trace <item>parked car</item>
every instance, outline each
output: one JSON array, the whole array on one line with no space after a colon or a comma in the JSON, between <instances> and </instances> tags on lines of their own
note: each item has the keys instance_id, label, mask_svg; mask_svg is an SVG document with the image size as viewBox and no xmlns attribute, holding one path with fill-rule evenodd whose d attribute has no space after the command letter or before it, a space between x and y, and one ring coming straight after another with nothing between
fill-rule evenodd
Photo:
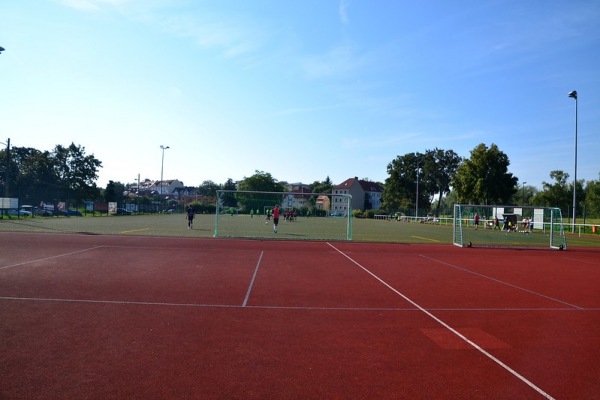
<instances>
[{"instance_id":1,"label":"parked car","mask_svg":"<svg viewBox=\"0 0 600 400\"><path fill-rule=\"evenodd\" d=\"M130 215L131 213L131 212L123 208L117 208L116 211L116 215Z\"/></svg>"},{"instance_id":2,"label":"parked car","mask_svg":"<svg viewBox=\"0 0 600 400\"><path fill-rule=\"evenodd\" d=\"M68 216L82 216L82 213L80 211L71 209L68 209L66 213L67 213Z\"/></svg>"},{"instance_id":3,"label":"parked car","mask_svg":"<svg viewBox=\"0 0 600 400\"><path fill-rule=\"evenodd\" d=\"M42 216L49 217L47 216L52 216L54 215L52 211L44 208L35 207L28 205L26 206L22 206L21 209L31 212L33 215Z\"/></svg>"},{"instance_id":4,"label":"parked car","mask_svg":"<svg viewBox=\"0 0 600 400\"><path fill-rule=\"evenodd\" d=\"M32 214L32 212L26 210L20 209L9 209L8 211L8 215L17 216L31 216Z\"/></svg>"},{"instance_id":5,"label":"parked car","mask_svg":"<svg viewBox=\"0 0 600 400\"><path fill-rule=\"evenodd\" d=\"M36 208L35 210L35 214L39 216L43 216L47 217L52 216L54 215L52 211L42 208Z\"/></svg>"}]
</instances>

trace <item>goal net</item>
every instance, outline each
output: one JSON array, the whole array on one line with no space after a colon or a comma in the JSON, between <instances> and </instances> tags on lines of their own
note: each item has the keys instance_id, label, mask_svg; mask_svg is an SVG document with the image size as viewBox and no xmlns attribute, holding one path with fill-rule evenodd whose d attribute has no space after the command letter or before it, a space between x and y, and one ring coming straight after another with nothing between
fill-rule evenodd
<instances>
[{"instance_id":1,"label":"goal net","mask_svg":"<svg viewBox=\"0 0 600 400\"><path fill-rule=\"evenodd\" d=\"M273 192L218 190L216 198L216 215L214 237L307 240L352 240L352 222L351 195L337 195L318 193ZM338 209L344 209L343 213L331 213L327 206L316 200L321 196L335 197L335 203ZM279 205L280 215L277 231L275 233L272 213L275 205Z\"/></svg>"},{"instance_id":2,"label":"goal net","mask_svg":"<svg viewBox=\"0 0 600 400\"><path fill-rule=\"evenodd\" d=\"M519 207L509 206L465 205L457 203L454 207L453 234L453 243L458 246L467 247L501 247L524 248L548 248L566 250L567 246L563 225L561 210L558 208L526 206Z\"/></svg>"}]
</instances>

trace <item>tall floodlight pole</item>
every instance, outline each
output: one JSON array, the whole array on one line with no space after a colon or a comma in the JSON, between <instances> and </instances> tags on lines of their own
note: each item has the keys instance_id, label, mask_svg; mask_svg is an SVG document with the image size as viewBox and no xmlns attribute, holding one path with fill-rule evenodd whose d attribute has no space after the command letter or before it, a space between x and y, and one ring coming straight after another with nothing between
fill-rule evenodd
<instances>
[{"instance_id":1,"label":"tall floodlight pole","mask_svg":"<svg viewBox=\"0 0 600 400\"><path fill-rule=\"evenodd\" d=\"M6 143L2 142L0 142L0 144L2 144L6 145L6 157L5 176L5 197L8 198L9 196L9 180L10 158L10 138L8 138Z\"/></svg>"},{"instance_id":2,"label":"tall floodlight pole","mask_svg":"<svg viewBox=\"0 0 600 400\"><path fill-rule=\"evenodd\" d=\"M572 233L575 233L576 217L576 196L577 174L577 151L578 145L577 141L578 135L578 100L577 91L572 91L568 95L570 98L574 98L576 103L575 122L575 151L574 174L573 200Z\"/></svg>"},{"instance_id":3,"label":"tall floodlight pole","mask_svg":"<svg viewBox=\"0 0 600 400\"><path fill-rule=\"evenodd\" d=\"M9 185L8 181L9 177L10 157L10 137L7 141L6 146L7 146L6 155L7 159L6 160L5 183L5 197L9 198ZM5 50L4 48L0 46L0 54Z\"/></svg>"},{"instance_id":4,"label":"tall floodlight pole","mask_svg":"<svg viewBox=\"0 0 600 400\"><path fill-rule=\"evenodd\" d=\"M419 196L419 168L417 168L416 173L417 171L416 188L416 197L415 216L415 222L416 222L418 218L418 214Z\"/></svg>"},{"instance_id":5,"label":"tall floodlight pole","mask_svg":"<svg viewBox=\"0 0 600 400\"><path fill-rule=\"evenodd\" d=\"M160 192L161 196L163 195L164 191L163 174L164 160L164 154L165 150L171 148L168 146L160 145L160 147L162 150L161 172L161 181L159 186L160 188Z\"/></svg>"}]
</instances>

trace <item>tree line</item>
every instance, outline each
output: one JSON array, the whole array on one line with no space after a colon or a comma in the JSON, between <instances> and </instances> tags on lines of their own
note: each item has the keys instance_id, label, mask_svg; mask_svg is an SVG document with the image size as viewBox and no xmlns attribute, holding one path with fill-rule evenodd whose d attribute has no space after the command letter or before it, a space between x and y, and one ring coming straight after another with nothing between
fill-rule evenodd
<instances>
[{"instance_id":1,"label":"tree line","mask_svg":"<svg viewBox=\"0 0 600 400\"><path fill-rule=\"evenodd\" d=\"M519 185L519 179L509 171L510 158L494 144L489 147L483 143L476 146L467 158L460 157L453 150L433 149L399 155L387 165L388 178L383 182L382 211L387 213L402 212L412 216L412 210L419 209L419 214L429 213L437 215L451 213L453 203L496 205L524 205L560 207L565 217L572 207L573 190L576 190L578 216L600 217L600 179L590 181L578 180L575 186L569 180L569 174L559 170L550 171L551 182L544 182L541 191L532 186ZM92 155L86 155L84 147L72 143L68 146L57 145L52 151L41 151L33 148L13 147L8 153L6 149L0 151L0 185L4 190L4 197L19 197L22 203L35 204L40 201L68 201L75 206L81 205L85 200L126 201L127 188L136 185L110 181L105 189L98 188L95 182L103 163ZM194 189L194 194L203 198L205 202L213 201L217 190L262 191L284 192L287 182L277 180L269 173L256 170L253 175L237 183L229 178L223 185L207 180ZM323 181L315 181L308 186L313 193L331 193L334 184L328 177ZM229 196L226 200L228 206L236 207L241 203L249 207L252 199L238 196ZM144 199L149 202L154 199Z\"/></svg>"},{"instance_id":2,"label":"tree line","mask_svg":"<svg viewBox=\"0 0 600 400\"><path fill-rule=\"evenodd\" d=\"M54 200L71 201L78 204L86 200L95 199L99 197L101 193L95 182L98 177L98 171L103 163L92 155L86 155L84 147L72 143L68 146L56 145L52 151L41 151L34 148L24 147L15 147L0 151L0 185L3 189L2 196L20 198L21 204L35 204L41 200L50 201Z\"/></svg>"},{"instance_id":3,"label":"tree line","mask_svg":"<svg viewBox=\"0 0 600 400\"><path fill-rule=\"evenodd\" d=\"M482 143L476 146L470 153L470 158L461 158L451 150L434 149L419 153L409 153L398 157L388 164L387 171L389 176L385 181L382 206L386 211L429 210L438 217L442 208L445 214L452 214L452 205L458 203L467 204L559 207L566 218L572 209L573 190L576 190L577 206L577 216L600 217L600 179L590 181L578 180L576 185L569 181L569 174L559 170L550 171L550 176L555 182L543 182L542 191L532 186L519 185L519 179L509 171L510 158L494 144L489 147Z\"/></svg>"}]
</instances>

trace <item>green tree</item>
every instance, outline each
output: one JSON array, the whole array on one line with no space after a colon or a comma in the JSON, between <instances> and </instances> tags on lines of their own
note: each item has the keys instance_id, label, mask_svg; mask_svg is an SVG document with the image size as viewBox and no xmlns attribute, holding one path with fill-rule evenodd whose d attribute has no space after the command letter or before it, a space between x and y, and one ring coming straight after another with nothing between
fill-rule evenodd
<instances>
[{"instance_id":1,"label":"green tree","mask_svg":"<svg viewBox=\"0 0 600 400\"><path fill-rule=\"evenodd\" d=\"M483 143L475 147L471 152L471 157L464 160L458 168L452 180L451 185L456 191L459 202L464 203L493 205L494 204L506 204L517 189L518 179L508 172L508 167L510 163L508 156L498 149L497 145L493 144L489 148Z\"/></svg>"},{"instance_id":2,"label":"green tree","mask_svg":"<svg viewBox=\"0 0 600 400\"><path fill-rule=\"evenodd\" d=\"M221 185L220 185L216 183L211 180L204 180L198 189L198 194L201 195L208 197L215 197L216 195L216 191L220 189L221 189Z\"/></svg>"},{"instance_id":3,"label":"green tree","mask_svg":"<svg viewBox=\"0 0 600 400\"><path fill-rule=\"evenodd\" d=\"M327 176L325 180L321 182L315 181L310 185L310 189L312 193L323 193L330 194L334 186L329 176ZM311 209L315 209L318 196L313 194L308 200ZM330 200L331 202L331 196L328 196Z\"/></svg>"},{"instance_id":4,"label":"green tree","mask_svg":"<svg viewBox=\"0 0 600 400\"><path fill-rule=\"evenodd\" d=\"M115 183L111 180L110 180L107 185L107 186L104 191L104 198L106 202L116 202L117 200L117 196L115 187Z\"/></svg>"},{"instance_id":5,"label":"green tree","mask_svg":"<svg viewBox=\"0 0 600 400\"><path fill-rule=\"evenodd\" d=\"M569 183L569 174L561 170L554 170L550 172L550 177L554 179L554 183L542 182L543 189L532 198L532 204L537 206L554 207L560 207L563 213L563 217L571 215L573 195L573 184ZM576 185L577 191L577 209L578 215L582 215L588 191L583 188L584 180L579 180Z\"/></svg>"},{"instance_id":6,"label":"green tree","mask_svg":"<svg viewBox=\"0 0 600 400\"><path fill-rule=\"evenodd\" d=\"M536 187L529 185L521 185L516 192L512 197L508 204L521 205L531 205L532 203L531 199L537 195L538 191Z\"/></svg>"},{"instance_id":7,"label":"green tree","mask_svg":"<svg viewBox=\"0 0 600 400\"><path fill-rule=\"evenodd\" d=\"M256 170L254 175L245 178L239 183L238 188L239 191L254 191L277 192L284 192L284 187L274 179L270 173Z\"/></svg>"},{"instance_id":8,"label":"green tree","mask_svg":"<svg viewBox=\"0 0 600 400\"><path fill-rule=\"evenodd\" d=\"M424 167L425 175L428 179L430 185L429 192L439 195L436 205L435 215L439 216L442 197L446 194L450 192L450 184L462 160L462 158L452 150L443 150L435 148L434 150L427 150L425 154Z\"/></svg>"},{"instance_id":9,"label":"green tree","mask_svg":"<svg viewBox=\"0 0 600 400\"><path fill-rule=\"evenodd\" d=\"M593 218L600 218L600 179L587 182L585 190L586 198L586 216L589 216Z\"/></svg>"},{"instance_id":10,"label":"green tree","mask_svg":"<svg viewBox=\"0 0 600 400\"><path fill-rule=\"evenodd\" d=\"M572 193L567 182L568 182L569 174L561 170L554 170L550 172L550 178L554 179L554 183L542 182L542 191L539 192L530 200L534 206L552 207L559 207L564 211L568 210L568 208L572 201Z\"/></svg>"},{"instance_id":11,"label":"green tree","mask_svg":"<svg viewBox=\"0 0 600 400\"><path fill-rule=\"evenodd\" d=\"M10 189L10 196L20 197L22 203L31 203L36 204L43 200L51 200L58 197L60 190L57 177L54 171L54 161L48 151L42 152L33 148L15 147L11 149L11 160L9 169ZM1 178L5 176L5 169L0 174Z\"/></svg>"},{"instance_id":12,"label":"green tree","mask_svg":"<svg viewBox=\"0 0 600 400\"><path fill-rule=\"evenodd\" d=\"M386 180L384 186L384 191L382 195L382 208L388 212L392 212L402 210L407 212L416 207L417 195L417 180L418 182L418 197L419 209L430 209L434 185L431 177L430 168L425 166L426 155L422 153L408 153L403 156L399 156L394 160L388 164L387 169L389 176Z\"/></svg>"},{"instance_id":13,"label":"green tree","mask_svg":"<svg viewBox=\"0 0 600 400\"><path fill-rule=\"evenodd\" d=\"M67 147L58 144L53 151L52 155L55 160L54 167L60 183L66 190L65 196L69 196L77 202L81 202L88 199L94 199L98 197L100 192L94 181L98 178L98 169L102 167L102 162L98 160L92 155L86 155L84 147L72 143Z\"/></svg>"},{"instance_id":14,"label":"green tree","mask_svg":"<svg viewBox=\"0 0 600 400\"><path fill-rule=\"evenodd\" d=\"M254 175L246 178L239 183L238 188L238 192L235 196L239 205L243 207L245 211L249 212L250 209L261 209L265 206L271 206L281 202L281 196L274 194L261 194L239 193L245 191L279 192L284 192L285 189L283 185L273 178L271 174L257 170Z\"/></svg>"},{"instance_id":15,"label":"green tree","mask_svg":"<svg viewBox=\"0 0 600 400\"><path fill-rule=\"evenodd\" d=\"M321 182L317 181L313 182L310 186L312 192L315 193L331 193L333 186L334 186L329 176L327 176L325 180Z\"/></svg>"},{"instance_id":16,"label":"green tree","mask_svg":"<svg viewBox=\"0 0 600 400\"><path fill-rule=\"evenodd\" d=\"M222 206L226 208L234 207L238 206L237 200L233 192L227 192L222 195L220 199ZM232 191L236 191L237 187L236 183L229 177L223 185L223 190Z\"/></svg>"},{"instance_id":17,"label":"green tree","mask_svg":"<svg viewBox=\"0 0 600 400\"><path fill-rule=\"evenodd\" d=\"M452 216L454 211L454 204L460 203L457 200L456 191L450 190L445 196L438 200L434 202L433 206L438 210L439 208L439 214L436 216L441 216L443 215L448 216Z\"/></svg>"},{"instance_id":18,"label":"green tree","mask_svg":"<svg viewBox=\"0 0 600 400\"><path fill-rule=\"evenodd\" d=\"M123 193L125 192L125 186L123 183L110 180L105 189L103 193L104 200L107 202L116 202L121 205L125 202L125 197Z\"/></svg>"}]
</instances>

